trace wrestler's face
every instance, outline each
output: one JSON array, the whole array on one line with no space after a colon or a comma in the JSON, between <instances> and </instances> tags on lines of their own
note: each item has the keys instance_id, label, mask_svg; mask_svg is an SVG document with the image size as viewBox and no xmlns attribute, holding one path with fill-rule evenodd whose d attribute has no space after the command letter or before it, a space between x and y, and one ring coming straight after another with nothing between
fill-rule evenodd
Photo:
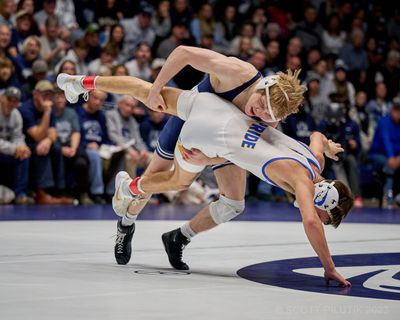
<instances>
[{"instance_id":1,"label":"wrestler's face","mask_svg":"<svg viewBox=\"0 0 400 320\"><path fill-rule=\"evenodd\" d=\"M319 208L315 207L317 213L320 219L323 224L329 224L331 219L330 218L330 217L327 211L323 210Z\"/></svg>"},{"instance_id":2,"label":"wrestler's face","mask_svg":"<svg viewBox=\"0 0 400 320\"><path fill-rule=\"evenodd\" d=\"M250 97L245 107L245 112L247 116L260 118L263 120L272 121L272 117L271 116L266 110L265 96L262 94L258 92L254 92Z\"/></svg>"}]
</instances>

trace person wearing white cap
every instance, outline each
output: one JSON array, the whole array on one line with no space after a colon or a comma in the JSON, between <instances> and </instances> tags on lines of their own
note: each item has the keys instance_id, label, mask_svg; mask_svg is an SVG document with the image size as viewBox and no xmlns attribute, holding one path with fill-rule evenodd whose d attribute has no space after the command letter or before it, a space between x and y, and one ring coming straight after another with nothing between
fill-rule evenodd
<instances>
[{"instance_id":1,"label":"person wearing white cap","mask_svg":"<svg viewBox=\"0 0 400 320\"><path fill-rule=\"evenodd\" d=\"M175 151L175 166L174 170L136 178L132 180L126 172L119 172L116 178L116 191L113 198L113 208L117 215L123 216L136 205L136 201L152 193L186 188L208 164L222 163L226 159L258 176L262 180L282 188L295 195L301 214L305 231L325 270L325 279L338 281L341 286L351 285L337 271L329 251L321 222L337 227L353 205L354 197L349 189L339 181L327 181L320 175L324 165L324 155L337 161L337 153L343 151L340 145L326 139L324 135L318 133L312 134L310 147L290 138L264 122L249 117L229 103L213 94L194 90L187 91L171 88L164 88L161 93L167 107L165 112L177 116L185 121ZM95 78L71 76L60 74L57 80L57 85L65 91L68 99L73 100L81 93L87 92L90 86L103 90L120 93L129 89L129 94L145 103L152 84L136 78L126 78L124 84L114 78L100 77ZM264 121L276 121L283 116L276 105L271 105L274 86L283 93L282 105L292 98L286 90L285 82L300 86L297 78L298 72L293 73L289 71L288 74L281 73L263 79L256 84L255 93L261 99L266 101L269 114L264 116ZM213 202L209 208L211 218L215 226L231 220L243 211L242 203L221 195L219 200ZM162 238L169 260L173 267L184 270L189 268L182 260L182 248L191 241L187 238L180 241L180 251L175 247L175 238L186 236L178 229L164 234ZM193 154L193 149L200 149L205 158L196 152L195 161L187 161ZM116 241L123 243L123 238ZM205 217L199 216L200 221Z\"/></svg>"}]
</instances>

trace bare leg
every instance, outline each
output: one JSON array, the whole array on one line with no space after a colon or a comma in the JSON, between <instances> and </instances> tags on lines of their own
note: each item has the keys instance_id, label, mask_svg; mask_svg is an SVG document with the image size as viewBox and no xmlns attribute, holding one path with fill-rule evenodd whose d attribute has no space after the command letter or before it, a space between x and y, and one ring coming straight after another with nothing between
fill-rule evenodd
<instances>
[{"instance_id":1,"label":"bare leg","mask_svg":"<svg viewBox=\"0 0 400 320\"><path fill-rule=\"evenodd\" d=\"M230 199L239 201L244 199L245 194L246 182L246 171L234 165L229 165L222 168L215 170L214 173L216 177L220 192L220 194ZM212 218L209 209L209 205L200 211L196 216L192 218L189 224L192 230L196 233L203 232L215 227L217 225Z\"/></svg>"},{"instance_id":2,"label":"bare leg","mask_svg":"<svg viewBox=\"0 0 400 320\"><path fill-rule=\"evenodd\" d=\"M149 165L142 176L145 177L149 177L156 173L168 171L172 168L173 162L172 160L167 160L161 157L155 152L154 153L152 159ZM141 212L148 202L152 195L151 193L147 193L143 199L131 203L128 209L128 213L131 215L137 215Z\"/></svg>"},{"instance_id":3,"label":"bare leg","mask_svg":"<svg viewBox=\"0 0 400 320\"><path fill-rule=\"evenodd\" d=\"M100 76L96 78L95 86L96 84L96 89L111 93L122 94L127 94L132 96L137 99L143 103L145 103L152 85L152 84L148 82L135 77L125 76ZM177 115L176 108L178 98L182 91L182 90L174 88L165 87L161 93L164 100L167 106L167 110L165 112L173 115Z\"/></svg>"},{"instance_id":4,"label":"bare leg","mask_svg":"<svg viewBox=\"0 0 400 320\"><path fill-rule=\"evenodd\" d=\"M150 194L156 193L160 193L173 190L177 190L186 189L196 178L198 174L185 171L175 162L175 167L173 171L158 172L143 176L141 182L141 187L145 193L144 197L148 198ZM131 203L128 209L128 213L137 211L138 206L135 201Z\"/></svg>"}]
</instances>

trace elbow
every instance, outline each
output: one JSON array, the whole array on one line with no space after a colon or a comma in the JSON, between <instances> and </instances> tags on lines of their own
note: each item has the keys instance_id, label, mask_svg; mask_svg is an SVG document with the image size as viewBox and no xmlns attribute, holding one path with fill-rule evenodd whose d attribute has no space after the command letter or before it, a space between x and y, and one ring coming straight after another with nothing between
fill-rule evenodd
<instances>
[{"instance_id":1,"label":"elbow","mask_svg":"<svg viewBox=\"0 0 400 320\"><path fill-rule=\"evenodd\" d=\"M305 229L310 230L316 229L321 226L320 225L321 223L317 217L308 217L304 219L303 220L303 224Z\"/></svg>"},{"instance_id":2,"label":"elbow","mask_svg":"<svg viewBox=\"0 0 400 320\"><path fill-rule=\"evenodd\" d=\"M326 137L320 132L316 131L315 131L311 134L310 139L315 139L319 138L322 139Z\"/></svg>"}]
</instances>

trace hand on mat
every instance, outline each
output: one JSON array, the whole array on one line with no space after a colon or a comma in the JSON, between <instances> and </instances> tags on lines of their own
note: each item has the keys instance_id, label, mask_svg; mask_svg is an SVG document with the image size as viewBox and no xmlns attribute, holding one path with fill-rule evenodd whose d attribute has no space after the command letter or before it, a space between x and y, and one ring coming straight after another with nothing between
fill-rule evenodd
<instances>
[{"instance_id":1,"label":"hand on mat","mask_svg":"<svg viewBox=\"0 0 400 320\"><path fill-rule=\"evenodd\" d=\"M327 286L329 286L329 282L332 280L336 281L338 282L340 287L347 287L351 286L351 283L348 281L334 269L333 271L325 271L324 276L326 283Z\"/></svg>"},{"instance_id":2,"label":"hand on mat","mask_svg":"<svg viewBox=\"0 0 400 320\"><path fill-rule=\"evenodd\" d=\"M328 143L326 147L325 148L324 154L329 158L333 160L338 161L339 159L337 155L336 157L336 154L344 151L344 150L340 144L338 143L333 142L332 140L328 140Z\"/></svg>"}]
</instances>

